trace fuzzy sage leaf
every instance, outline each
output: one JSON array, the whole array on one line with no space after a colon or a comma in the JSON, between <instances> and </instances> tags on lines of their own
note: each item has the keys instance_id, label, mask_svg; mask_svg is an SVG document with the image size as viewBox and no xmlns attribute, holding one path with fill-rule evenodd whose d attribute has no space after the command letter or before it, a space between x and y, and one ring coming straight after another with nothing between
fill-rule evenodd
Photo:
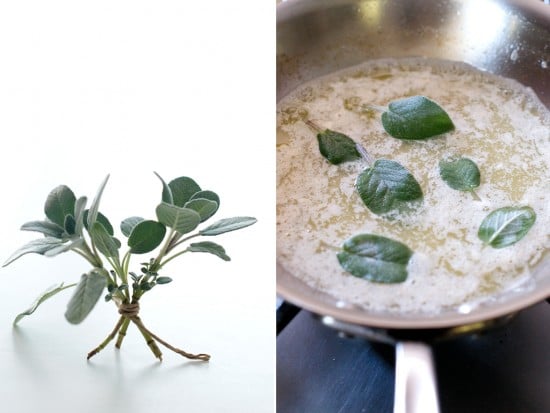
<instances>
[{"instance_id":1,"label":"fuzzy sage leaf","mask_svg":"<svg viewBox=\"0 0 550 413\"><path fill-rule=\"evenodd\" d=\"M204 252L212 254L217 256L225 261L230 261L230 257L226 253L224 248L220 245L216 243L208 241L203 241L205 242L192 243L188 246L187 251L194 252Z\"/></svg>"},{"instance_id":2,"label":"fuzzy sage leaf","mask_svg":"<svg viewBox=\"0 0 550 413\"><path fill-rule=\"evenodd\" d=\"M201 190L200 186L191 178L183 176L175 179L169 182L168 186L171 191L173 199L173 204L179 207L183 207L185 203L189 201L193 195Z\"/></svg>"},{"instance_id":3,"label":"fuzzy sage leaf","mask_svg":"<svg viewBox=\"0 0 550 413\"><path fill-rule=\"evenodd\" d=\"M172 228L180 234L185 234L193 230L197 227L201 220L200 214L191 209L169 204L163 202L156 207L156 212L159 222L170 228Z\"/></svg>"},{"instance_id":4,"label":"fuzzy sage leaf","mask_svg":"<svg viewBox=\"0 0 550 413\"><path fill-rule=\"evenodd\" d=\"M86 228L91 228L96 221L98 214L99 210L99 206L103 192L109 178L109 175L107 175L101 184L86 216L87 225Z\"/></svg>"},{"instance_id":5,"label":"fuzzy sage leaf","mask_svg":"<svg viewBox=\"0 0 550 413\"><path fill-rule=\"evenodd\" d=\"M21 226L21 230L28 231L32 231L41 233L46 236L61 239L65 232L64 228L55 223L48 221L31 221L26 223Z\"/></svg>"},{"instance_id":6,"label":"fuzzy sage leaf","mask_svg":"<svg viewBox=\"0 0 550 413\"><path fill-rule=\"evenodd\" d=\"M101 272L94 269L88 273L82 275L74 293L69 302L65 313L65 317L71 324L79 324L84 320L94 307L98 301L107 283L106 278Z\"/></svg>"},{"instance_id":7,"label":"fuzzy sage leaf","mask_svg":"<svg viewBox=\"0 0 550 413\"><path fill-rule=\"evenodd\" d=\"M184 208L192 209L198 213L200 217L200 222L203 222L210 218L218 209L218 204L214 201L206 199L199 198L195 198L185 203Z\"/></svg>"},{"instance_id":8,"label":"fuzzy sage leaf","mask_svg":"<svg viewBox=\"0 0 550 413\"><path fill-rule=\"evenodd\" d=\"M422 198L423 195L420 186L412 174L400 164L395 161L384 159L378 159L371 167L367 168L357 177L356 184L356 188L364 204L375 214L383 214L400 207L406 203L412 201Z\"/></svg>"},{"instance_id":9,"label":"fuzzy sage leaf","mask_svg":"<svg viewBox=\"0 0 550 413\"><path fill-rule=\"evenodd\" d=\"M350 238L343 243L342 250L337 255L338 261L343 268L353 276L380 283L397 283L405 281L408 275L407 268L408 263L413 253L405 244L388 238L372 234L360 234Z\"/></svg>"},{"instance_id":10,"label":"fuzzy sage leaf","mask_svg":"<svg viewBox=\"0 0 550 413\"><path fill-rule=\"evenodd\" d=\"M166 227L162 224L158 222L150 220L144 220L135 225L128 239L128 245L131 249L131 253L138 254L142 254L150 252L159 246L162 242L166 233Z\"/></svg>"},{"instance_id":11,"label":"fuzzy sage leaf","mask_svg":"<svg viewBox=\"0 0 550 413\"><path fill-rule=\"evenodd\" d=\"M26 254L31 253L36 253L42 255L49 251L57 248L64 245L63 241L55 238L49 237L44 237L46 238L37 239L29 242L21 247L12 254L3 265L4 267L8 265L17 259Z\"/></svg>"},{"instance_id":12,"label":"fuzzy sage leaf","mask_svg":"<svg viewBox=\"0 0 550 413\"><path fill-rule=\"evenodd\" d=\"M422 140L448 132L454 129L454 125L449 116L438 104L423 96L415 96L395 101L390 103L387 110L382 115L382 124L387 133L396 138L410 140Z\"/></svg>"},{"instance_id":13,"label":"fuzzy sage leaf","mask_svg":"<svg viewBox=\"0 0 550 413\"><path fill-rule=\"evenodd\" d=\"M478 236L484 243L496 248L504 248L517 242L523 238L528 232L536 221L536 214L532 208L527 206L521 207L504 207L491 212L482 222L478 231Z\"/></svg>"},{"instance_id":14,"label":"fuzzy sage leaf","mask_svg":"<svg viewBox=\"0 0 550 413\"><path fill-rule=\"evenodd\" d=\"M439 170L441 178L453 189L461 191L471 191L480 185L480 172L475 162L467 158L460 158L456 159L447 159L439 161Z\"/></svg>"},{"instance_id":15,"label":"fuzzy sage leaf","mask_svg":"<svg viewBox=\"0 0 550 413\"><path fill-rule=\"evenodd\" d=\"M121 223L120 226L121 232L122 232L124 236L129 237L135 226L141 222L144 221L144 218L135 216L124 219Z\"/></svg>"},{"instance_id":16,"label":"fuzzy sage leaf","mask_svg":"<svg viewBox=\"0 0 550 413\"><path fill-rule=\"evenodd\" d=\"M52 190L47 197L44 207L44 212L50 221L64 228L65 222L65 217L74 213L76 198L72 190L65 185L60 185Z\"/></svg>"},{"instance_id":17,"label":"fuzzy sage leaf","mask_svg":"<svg viewBox=\"0 0 550 413\"><path fill-rule=\"evenodd\" d=\"M222 219L207 227L199 231L200 235L207 236L214 236L247 227L257 222L256 218L250 217L235 217L229 218Z\"/></svg>"},{"instance_id":18,"label":"fuzzy sage leaf","mask_svg":"<svg viewBox=\"0 0 550 413\"><path fill-rule=\"evenodd\" d=\"M63 282L61 283L50 287L38 296L31 306L26 310L16 316L13 322L14 327L22 318L30 315L45 301L51 297L66 289L76 286L76 284L70 284L65 286Z\"/></svg>"},{"instance_id":19,"label":"fuzzy sage leaf","mask_svg":"<svg viewBox=\"0 0 550 413\"><path fill-rule=\"evenodd\" d=\"M112 236L108 233L104 226L99 222L95 222L89 232L92 239L95 245L100 252L105 256L111 258L118 258L119 254L118 250L119 246Z\"/></svg>"}]
</instances>

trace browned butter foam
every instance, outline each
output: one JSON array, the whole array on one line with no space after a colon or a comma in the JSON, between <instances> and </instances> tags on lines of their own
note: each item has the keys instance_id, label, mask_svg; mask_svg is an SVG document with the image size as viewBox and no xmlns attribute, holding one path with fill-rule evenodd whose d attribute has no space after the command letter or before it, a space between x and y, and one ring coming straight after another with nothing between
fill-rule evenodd
<instances>
[{"instance_id":1,"label":"browned butter foam","mask_svg":"<svg viewBox=\"0 0 550 413\"><path fill-rule=\"evenodd\" d=\"M282 99L277 106L277 254L279 263L290 273L315 288L346 302L375 311L436 313L442 310L482 302L493 295L528 283L534 266L541 261L550 247L550 115L531 90L514 81L483 72L463 63L423 59L388 59L373 61L311 81ZM333 166L320 155L315 134L304 122L308 118L322 127L342 132L363 145L374 158L386 158L398 161L413 173L423 189L423 203L409 211L382 217L372 213L364 206L354 188L355 179L366 165L360 161ZM344 240L359 233L372 233L398 240L408 245L415 252L408 266L409 278L401 284L378 284L353 277L340 267L336 254ZM403 141L390 137L382 128L380 115L369 110L366 105L386 106L391 101L414 95L424 95L440 104L449 114L457 129L450 133L423 141ZM537 221L524 239L502 250L486 246L476 237L479 225L488 213L502 206L530 205L537 214ZM481 185L476 191L479 199L468 193L453 190L439 177L438 161L449 156L465 156L475 161L481 172Z\"/></svg>"}]
</instances>

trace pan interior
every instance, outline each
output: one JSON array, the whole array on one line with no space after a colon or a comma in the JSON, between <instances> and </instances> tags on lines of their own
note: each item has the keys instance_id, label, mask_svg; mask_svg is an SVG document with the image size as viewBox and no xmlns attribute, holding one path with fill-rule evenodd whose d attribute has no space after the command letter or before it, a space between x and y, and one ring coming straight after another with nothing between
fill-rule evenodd
<instances>
[{"instance_id":1,"label":"pan interior","mask_svg":"<svg viewBox=\"0 0 550 413\"><path fill-rule=\"evenodd\" d=\"M443 308L437 312L415 311L413 307L401 312L385 311L379 307L367 309L362 305L353 300L337 298L311 283L305 283L288 272L284 267L284 263L279 259L278 270L278 293L286 299L318 313L331 315L343 320L363 324L411 328L418 327L435 327L466 323L498 316L524 307L548 296L550 289L550 285L548 281L549 267L548 261L541 260L536 268L533 268L528 281L518 282L516 286L512 286L504 292L498 292L478 302L469 302L450 308ZM286 79L280 79L283 67L288 67L288 60L278 56L279 85L284 84ZM289 68L300 71L303 75L304 66L295 66ZM368 2L372 5L380 3L380 6L388 6L383 2ZM424 28L423 33L430 32ZM369 59L376 58L381 56L373 56Z\"/></svg>"}]
</instances>

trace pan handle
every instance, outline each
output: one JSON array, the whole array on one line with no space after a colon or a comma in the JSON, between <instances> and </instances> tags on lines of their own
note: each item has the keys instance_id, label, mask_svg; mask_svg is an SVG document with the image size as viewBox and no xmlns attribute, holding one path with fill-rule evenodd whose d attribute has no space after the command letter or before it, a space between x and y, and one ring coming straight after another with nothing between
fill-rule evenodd
<instances>
[{"instance_id":1,"label":"pan handle","mask_svg":"<svg viewBox=\"0 0 550 413\"><path fill-rule=\"evenodd\" d=\"M394 413L440 413L437 393L436 380L431 347L426 343L406 341L396 343L396 364L394 406Z\"/></svg>"}]
</instances>

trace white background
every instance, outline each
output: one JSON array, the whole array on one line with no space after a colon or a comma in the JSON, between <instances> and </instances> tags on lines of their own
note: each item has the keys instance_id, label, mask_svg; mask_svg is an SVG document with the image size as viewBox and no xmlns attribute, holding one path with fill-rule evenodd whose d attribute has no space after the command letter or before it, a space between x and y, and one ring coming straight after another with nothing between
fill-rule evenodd
<instances>
[{"instance_id":1,"label":"white background","mask_svg":"<svg viewBox=\"0 0 550 413\"><path fill-rule=\"evenodd\" d=\"M171 285L158 287L142 299L142 319L153 332L186 351L213 355L209 363L189 362L166 349L163 363L156 362L139 333L131 328L121 351L115 351L112 344L88 363L84 356L110 332L117 318L115 306L101 302L81 326L68 325L63 316L70 289L44 303L35 314L22 320L18 328L12 329L13 316L27 308L38 294L56 282L74 282L89 269L86 262L70 252L52 259L30 254L0 270L0 398L5 412L174 412L274 412L275 319L275 249L274 68L275 6L263 1L93 1L4 1L0 5L0 191L0 261L4 261L17 247L40 235L18 231L23 222L43 218L43 203L50 190L61 183L70 186L77 196L86 195L91 199L103 178L110 173L101 208L117 229L121 219L135 214L154 219L154 209L160 200L161 186L152 171L158 171L167 181L183 174L221 195L221 206L214 219L242 215L256 216L258 224L217 238L233 260L227 263L210 254L188 254L166 266L165 274L175 279Z\"/></svg>"}]
</instances>

